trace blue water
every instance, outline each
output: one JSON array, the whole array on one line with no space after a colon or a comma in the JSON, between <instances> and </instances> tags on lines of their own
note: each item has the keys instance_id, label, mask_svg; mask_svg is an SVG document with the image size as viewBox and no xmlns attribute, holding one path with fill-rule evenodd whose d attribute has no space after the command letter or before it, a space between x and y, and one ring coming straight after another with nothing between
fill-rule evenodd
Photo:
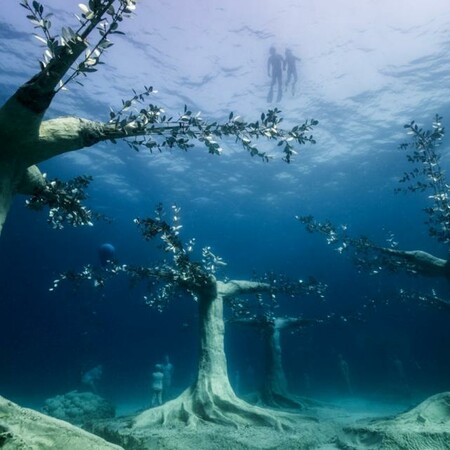
<instances>
[{"instance_id":1,"label":"blue water","mask_svg":"<svg viewBox=\"0 0 450 450\"><path fill-rule=\"evenodd\" d=\"M63 285L53 293L48 290L61 271L98 263L97 248L106 241L113 244L121 263L150 264L162 258L157 246L142 241L132 218L149 216L158 202L181 206L184 239L196 238L198 250L207 245L228 264L218 276L243 279L270 270L298 278L313 276L329 285L324 304L312 299L280 299L279 313L320 317L330 312L345 315L357 310L371 297L383 300L401 286L428 291L433 287L448 296L447 284L385 273L377 277L357 273L351 262L328 247L322 237L308 234L294 216L312 214L318 219L347 224L352 235L364 234L382 245L392 231L403 249L423 249L445 258L447 249L429 239L422 210L427 204L426 195L394 195L398 179L408 166L404 155L396 147L407 138L402 125L414 119L429 127L436 112L449 119L449 40L450 7L444 2L418 2L409 12L384 2L364 1L356 12L349 0L336 10L325 1L302 5L286 0L260 8L259 2L187 3L158 0L138 7L136 19L123 25L128 37L117 37L99 72L57 97L47 117L70 114L106 121L109 106L116 106L135 88L151 84L159 91L153 100L175 114L187 105L207 118L224 120L231 109L252 121L266 108L276 106L283 110L287 126L313 117L321 122L313 133L318 144L303 146L291 165L284 164L268 144L260 144L276 156L269 164L251 158L231 141L225 141L223 156L210 156L199 146L186 153L175 150L162 154L135 153L124 144L104 144L45 162L40 169L51 177L66 179L83 173L94 176L88 206L115 219L112 224L99 222L93 227L54 231L47 225L45 215L26 210L23 199L17 196L0 240L0 287L2 324L0 328L0 394L19 402L39 406L47 397L81 388L81 375L100 363L105 368L100 393L120 405L128 402L139 407L149 406L151 368L168 353L175 367L174 384L178 391L189 385L196 373L196 307L190 298L177 299L161 314L144 305L142 289L131 289L125 279L116 279L102 291ZM450 311L394 303L369 312L362 323L334 323L283 336L285 369L293 392L325 399L347 394L339 372L337 355L342 353L349 364L355 396L384 398L407 403L450 388L450 364L448 356ZM41 49L30 37L31 27L18 3L0 14L0 98L2 102L35 73ZM256 333L228 326L226 340L231 381L238 370L242 391L257 388L263 364L262 342ZM265 70L269 46L291 47L302 60L298 65L299 81L295 95L286 92L280 103L266 104L269 81ZM70 20L78 2L68 2L63 11L56 8L58 2L48 0L49 10L55 11L55 27ZM405 394L392 362L396 357L402 362L411 392ZM445 169L449 166L447 137L442 148Z\"/></svg>"}]
</instances>

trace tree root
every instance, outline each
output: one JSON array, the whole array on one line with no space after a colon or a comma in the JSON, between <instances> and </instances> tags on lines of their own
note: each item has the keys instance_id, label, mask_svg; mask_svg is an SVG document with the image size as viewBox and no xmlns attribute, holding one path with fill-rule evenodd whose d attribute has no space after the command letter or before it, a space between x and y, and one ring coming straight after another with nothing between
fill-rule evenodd
<instances>
[{"instance_id":1,"label":"tree root","mask_svg":"<svg viewBox=\"0 0 450 450\"><path fill-rule=\"evenodd\" d=\"M286 408L300 410L304 409L304 405L301 399L299 399L292 395L288 393L284 393L273 391L268 392L264 391L258 394L256 404L264 407L268 407L280 409Z\"/></svg>"},{"instance_id":2,"label":"tree root","mask_svg":"<svg viewBox=\"0 0 450 450\"><path fill-rule=\"evenodd\" d=\"M226 392L218 392L213 389L207 391L192 387L185 391L177 398L159 407L147 410L135 418L133 428L137 429L146 428L150 426L163 426L167 427L184 426L194 428L203 423L213 423L237 428L241 426L258 426L274 428L278 430L287 430L293 428L295 417L291 414L267 410L257 406L251 405L240 399L230 390Z\"/></svg>"}]
</instances>

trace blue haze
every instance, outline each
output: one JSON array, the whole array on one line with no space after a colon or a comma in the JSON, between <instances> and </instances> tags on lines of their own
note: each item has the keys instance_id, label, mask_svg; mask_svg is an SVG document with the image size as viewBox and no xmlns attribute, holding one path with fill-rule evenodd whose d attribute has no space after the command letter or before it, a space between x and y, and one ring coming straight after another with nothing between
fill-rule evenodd
<instances>
[{"instance_id":1,"label":"blue haze","mask_svg":"<svg viewBox=\"0 0 450 450\"><path fill-rule=\"evenodd\" d=\"M351 234L365 234L382 245L392 231L403 249L424 249L444 258L447 251L428 237L422 210L427 204L426 195L394 195L398 179L409 166L397 146L407 138L402 125L414 119L428 128L436 112L450 119L450 25L450 5L446 2L363 1L356 8L353 1L267 1L183 2L159 0L139 4L136 18L123 24L126 37L118 37L99 71L86 79L84 88L76 85L58 96L47 117L71 114L98 120L107 120L109 106L118 107L121 99L130 97L131 88L152 84L158 91L153 100L174 115L186 105L209 119L225 120L231 110L252 121L270 106L282 109L286 127L313 117L321 122L314 132L318 144L303 146L291 165L284 164L267 142L260 145L276 157L268 164L250 157L232 142L225 142L222 157L208 156L203 148L157 154L136 153L123 143L105 144L47 161L40 168L51 177L68 178L81 174L93 175L89 206L115 219L112 224L98 223L95 227L54 231L46 223L46 216L25 210L24 198L16 198L0 242L0 287L2 324L0 334L0 394L22 403L40 406L44 398L79 388L82 373L98 364L103 364L105 376L102 393L115 401L143 407L148 404L151 367L167 353L175 365L175 386L181 390L193 379L196 360L196 305L188 298L176 299L162 315L144 305L142 289L130 289L126 281L119 278L101 292L86 288L76 293L67 284L54 292L48 291L60 271L98 263L97 248L106 241L114 245L121 263L150 263L162 257L157 247L141 240L132 218L150 216L157 202L181 206L184 238L196 237L199 249L207 244L228 263L221 275L240 279L271 270L297 278L315 277L329 285L325 304L309 299L281 299L280 313L317 316L331 312L346 314L357 309L371 297L384 298L402 286L428 291L433 287L448 296L448 285L386 274L375 277L357 273L349 260L333 251L320 236L309 235L293 217L306 214L348 225ZM326 326L283 337L287 376L293 391L323 398L345 395L337 364L337 355L342 352L350 366L357 396L398 396L392 358L402 359L415 399L450 388L450 311L392 304L367 315L366 322ZM32 28L17 1L8 0L10 8L0 11L0 101L4 101L37 70L41 50L30 34ZM256 334L228 326L227 345L231 379L238 369L244 388L256 387L262 364L261 342ZM279 105L265 102L269 84L265 62L272 44L282 53L287 45L301 58L296 95L286 93ZM49 9L55 12L55 28L70 22L79 2L48 0ZM447 137L442 146L444 167L449 166ZM312 380L309 389L305 381L305 373Z\"/></svg>"}]
</instances>

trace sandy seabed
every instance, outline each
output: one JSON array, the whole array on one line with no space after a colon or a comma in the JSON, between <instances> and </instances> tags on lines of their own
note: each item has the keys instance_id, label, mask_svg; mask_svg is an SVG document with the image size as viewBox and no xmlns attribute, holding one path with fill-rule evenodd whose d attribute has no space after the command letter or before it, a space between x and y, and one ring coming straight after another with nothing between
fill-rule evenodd
<instances>
[{"instance_id":1,"label":"sandy seabed","mask_svg":"<svg viewBox=\"0 0 450 450\"><path fill-rule=\"evenodd\" d=\"M253 449L318 450L450 450L450 392L445 392L431 397L407 412L388 417L368 418L361 419L361 412L348 412L341 408L324 405L298 414L292 414L292 427L285 432L266 427L242 427L234 428L200 422L195 428L175 426L141 428L137 430L133 428L133 415L92 424L92 430L102 438L60 420L51 418L31 409L23 408L0 396L0 449L7 450L106 450L112 449L139 450L155 449L168 450L249 450Z\"/></svg>"}]
</instances>

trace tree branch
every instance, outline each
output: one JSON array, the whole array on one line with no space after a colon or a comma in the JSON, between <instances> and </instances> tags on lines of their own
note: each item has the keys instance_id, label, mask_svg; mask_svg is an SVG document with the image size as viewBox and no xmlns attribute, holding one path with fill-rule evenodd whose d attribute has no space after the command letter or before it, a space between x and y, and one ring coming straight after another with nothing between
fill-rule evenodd
<instances>
[{"instance_id":1,"label":"tree branch","mask_svg":"<svg viewBox=\"0 0 450 450\"><path fill-rule=\"evenodd\" d=\"M410 272L414 272L428 276L446 277L450 277L449 261L436 257L429 253L420 250L406 251L381 247L377 247L377 250L394 258L393 262L397 267L401 267Z\"/></svg>"},{"instance_id":2,"label":"tree branch","mask_svg":"<svg viewBox=\"0 0 450 450\"><path fill-rule=\"evenodd\" d=\"M144 125L138 124L134 121L119 124L115 121L101 122L75 117L63 117L44 121L40 125L38 136L24 134L25 141L20 144L20 151L27 166L39 163L61 154L91 146L97 143L108 140L114 142L118 139L135 138L131 141L125 141L137 151L142 146L150 151L176 147L186 150L193 145L192 140L196 140L207 148L210 153L220 154L220 148L216 142L211 139L211 130L210 125L203 121L196 120L193 124L186 124L181 121L167 121ZM234 138L240 142L246 150L250 151L251 155L257 155L268 161L268 155L258 152L250 140L243 138L248 128L253 130L253 124L243 124L238 127L231 127L228 122L223 125L215 125L215 134ZM15 129L16 140L20 140L21 129ZM136 141L136 137L145 137L145 140ZM280 130L280 139L286 139ZM254 139L258 139L258 135L254 134Z\"/></svg>"},{"instance_id":3,"label":"tree branch","mask_svg":"<svg viewBox=\"0 0 450 450\"><path fill-rule=\"evenodd\" d=\"M50 30L51 23L48 19L49 15L44 16L44 7L36 1L30 6L27 0L22 0L21 5L31 13L28 17L35 24L35 28L41 29L44 37L36 36L47 45L45 61L41 63L41 70L27 82L19 88L12 98L34 114L42 115L47 109L57 91L57 87L66 84L63 79L69 70L73 68L74 72L69 78L69 81L80 73L94 71L92 66L98 63L98 56L93 56L93 52L88 52L83 61L77 68L72 67L88 47L87 39L95 29L99 29L101 36L99 41L96 45L95 49L102 43L107 41L107 35L114 32L126 11L127 7L124 2L120 2L119 10L112 15L113 21L108 28L100 25L105 23L105 16L116 0L106 0L102 2L89 3L94 8L82 14L83 20L79 19L81 26L76 33L69 29L63 29L59 39L51 35Z\"/></svg>"},{"instance_id":4,"label":"tree branch","mask_svg":"<svg viewBox=\"0 0 450 450\"><path fill-rule=\"evenodd\" d=\"M37 143L33 146L27 149L27 161L31 164L39 163L58 155L88 147L105 140L111 139L111 135L118 137L117 133L113 133L113 126L108 124L75 117L64 117L53 119L42 122L39 132L39 137ZM126 132L122 132L120 137L124 137Z\"/></svg>"},{"instance_id":5,"label":"tree branch","mask_svg":"<svg viewBox=\"0 0 450 450\"><path fill-rule=\"evenodd\" d=\"M307 326L316 324L321 321L317 319L304 319L300 317L278 317L274 319L274 324L275 328L280 329L295 329L302 328Z\"/></svg>"},{"instance_id":6,"label":"tree branch","mask_svg":"<svg viewBox=\"0 0 450 450\"><path fill-rule=\"evenodd\" d=\"M329 222L319 223L311 216L300 217L296 218L305 225L307 230L312 233L317 232L325 235L328 244L332 245L339 253L350 252L354 263L359 269L367 270L373 274L379 273L381 269L385 268L394 272L402 271L427 276L444 277L450 279L450 262L421 250L406 251L393 248L379 246L372 242L366 236L361 236L357 238L353 238L347 235L346 226L337 227Z\"/></svg>"},{"instance_id":7,"label":"tree branch","mask_svg":"<svg viewBox=\"0 0 450 450\"><path fill-rule=\"evenodd\" d=\"M217 285L218 293L224 297L230 297L243 294L255 293L268 292L273 288L269 284L265 283L248 281L246 280L231 280L226 283L217 281Z\"/></svg>"},{"instance_id":8,"label":"tree branch","mask_svg":"<svg viewBox=\"0 0 450 450\"><path fill-rule=\"evenodd\" d=\"M32 113L42 115L49 107L53 98L56 93L55 88L74 63L80 56L87 47L86 43L80 39L76 42L72 42L70 46L60 46L58 49L58 54L51 60L47 66L19 88L12 98Z\"/></svg>"},{"instance_id":9,"label":"tree branch","mask_svg":"<svg viewBox=\"0 0 450 450\"><path fill-rule=\"evenodd\" d=\"M238 317L230 319L229 322L234 323L246 325L255 327L260 328L272 327L280 330L289 329L297 329L302 328L306 326L312 325L322 322L317 319L304 319L300 317L274 317L263 315L265 316L243 317Z\"/></svg>"},{"instance_id":10,"label":"tree branch","mask_svg":"<svg viewBox=\"0 0 450 450\"><path fill-rule=\"evenodd\" d=\"M17 193L24 195L33 195L38 191L44 189L46 185L46 181L43 175L37 166L33 165L28 168L25 173L22 179L17 187Z\"/></svg>"}]
</instances>

